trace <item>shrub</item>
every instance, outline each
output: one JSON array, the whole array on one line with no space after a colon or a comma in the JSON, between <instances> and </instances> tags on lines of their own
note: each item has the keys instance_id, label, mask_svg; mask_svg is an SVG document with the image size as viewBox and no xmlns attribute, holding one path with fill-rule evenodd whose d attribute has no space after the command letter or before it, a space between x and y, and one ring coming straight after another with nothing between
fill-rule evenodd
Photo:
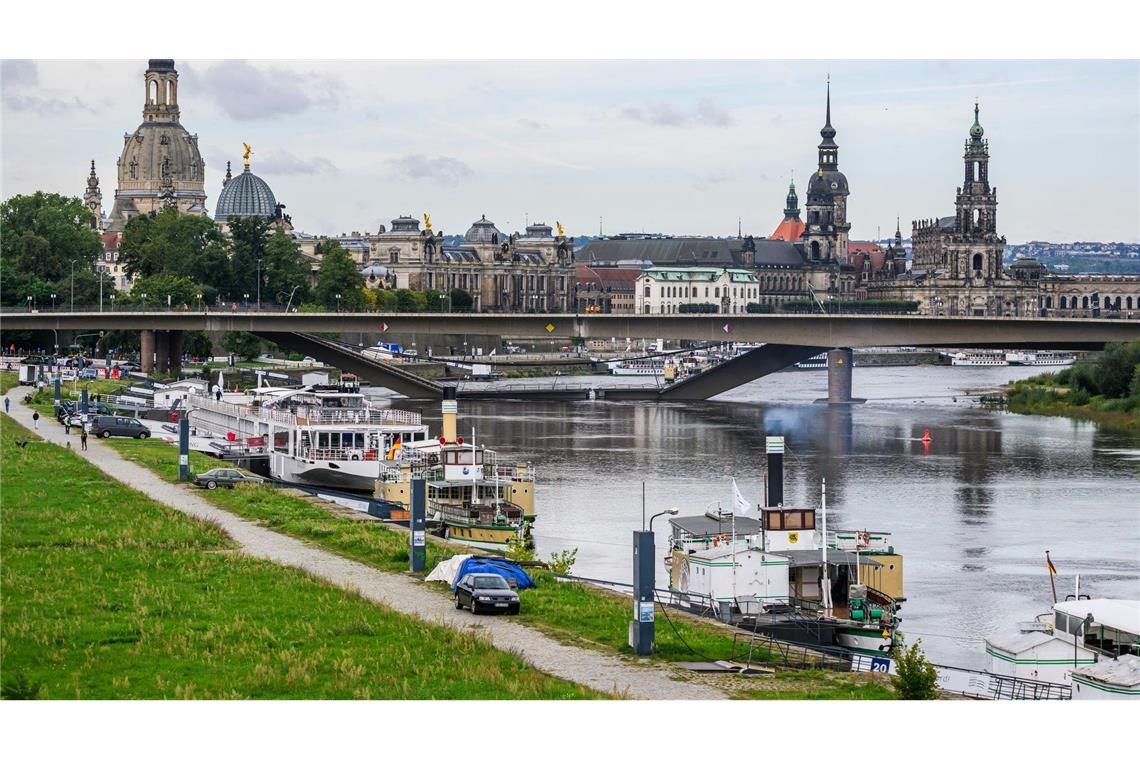
<instances>
[{"instance_id":1,"label":"shrub","mask_svg":"<svg viewBox=\"0 0 1140 760\"><path fill-rule=\"evenodd\" d=\"M576 560L578 550L577 547L552 554L548 564L550 571L556 575L568 575L571 571Z\"/></svg>"},{"instance_id":2,"label":"shrub","mask_svg":"<svg viewBox=\"0 0 1140 760\"><path fill-rule=\"evenodd\" d=\"M517 562L525 562L534 561L535 557L535 552L532 544L520 535L514 534L508 541L508 548L506 554L507 558Z\"/></svg>"},{"instance_id":3,"label":"shrub","mask_svg":"<svg viewBox=\"0 0 1140 760\"><path fill-rule=\"evenodd\" d=\"M1067 396L1068 403L1073 406L1082 406L1088 404L1091 398L1091 396L1089 392L1083 388L1074 388Z\"/></svg>"},{"instance_id":4,"label":"shrub","mask_svg":"<svg viewBox=\"0 0 1140 760\"><path fill-rule=\"evenodd\" d=\"M746 313L774 313L774 308L771 304L748 303L746 306Z\"/></svg>"},{"instance_id":5,"label":"shrub","mask_svg":"<svg viewBox=\"0 0 1140 760\"><path fill-rule=\"evenodd\" d=\"M925 657L919 646L921 638L908 647L904 645L900 635L897 653L894 658L895 674L891 678L892 684L902 700L929 700L938 698L937 673L934 667Z\"/></svg>"},{"instance_id":6,"label":"shrub","mask_svg":"<svg viewBox=\"0 0 1140 760\"><path fill-rule=\"evenodd\" d=\"M29 681L25 673L16 673L5 680L0 690L0 697L6 700L32 700L37 699L42 688L42 683Z\"/></svg>"},{"instance_id":7,"label":"shrub","mask_svg":"<svg viewBox=\"0 0 1140 760\"><path fill-rule=\"evenodd\" d=\"M718 313L718 306L713 303L693 303L691 304L681 304L676 311L683 314L692 313Z\"/></svg>"}]
</instances>

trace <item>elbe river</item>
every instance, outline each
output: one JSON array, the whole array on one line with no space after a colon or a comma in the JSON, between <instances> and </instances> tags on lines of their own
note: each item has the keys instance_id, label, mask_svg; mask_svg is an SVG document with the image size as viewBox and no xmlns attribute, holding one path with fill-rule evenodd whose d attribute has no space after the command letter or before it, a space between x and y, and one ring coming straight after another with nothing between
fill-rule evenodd
<instances>
[{"instance_id":1,"label":"elbe river","mask_svg":"<svg viewBox=\"0 0 1140 760\"><path fill-rule=\"evenodd\" d=\"M641 528L643 480L649 515L674 506L684 515L697 515L714 506L732 507L732 477L753 505L763 499L765 435L785 436L785 504L819 507L821 478L827 479L829 529L889 531L892 543L906 561L902 632L911 640L919 638L932 661L964 667L984 668L984 639L1049 610L1052 598L1043 552L1052 551L1059 597L1071 593L1079 573L1082 593L1115 598L1140 598L1140 438L1102 430L1092 423L985 410L963 395L1043 372L1043 368L914 366L855 368L853 392L867 404L841 408L811 403L827 394L825 371L786 371L760 379L708 402L564 402L460 401L460 432L467 437L473 425L479 441L510 459L528 461L536 468L538 497L535 536L539 556L577 546L576 575L629 582L632 574L631 531ZM439 430L439 404L400 401L395 406L420 409L433 431ZM656 520L658 554L665 556L669 531L667 516ZM646 383L646 378L572 378L574 383ZM667 569L658 565L658 586L667 587ZM920 439L926 429L933 437L928 452Z\"/></svg>"}]
</instances>

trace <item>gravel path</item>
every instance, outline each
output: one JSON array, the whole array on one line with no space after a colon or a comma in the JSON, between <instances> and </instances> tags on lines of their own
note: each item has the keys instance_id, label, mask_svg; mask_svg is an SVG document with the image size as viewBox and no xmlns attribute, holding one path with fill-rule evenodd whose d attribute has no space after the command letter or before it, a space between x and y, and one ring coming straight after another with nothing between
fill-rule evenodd
<instances>
[{"instance_id":1,"label":"gravel path","mask_svg":"<svg viewBox=\"0 0 1140 760\"><path fill-rule=\"evenodd\" d=\"M681 680L665 667L643 664L631 664L618 657L563 644L535 630L505 618L484 616L478 618L455 608L451 601L426 587L422 581L395 574L386 573L259 526L208 503L187 487L165 482L154 473L119 456L117 452L94 437L89 437L89 451L80 452L78 434L67 436L57 421L41 416L38 433L46 440L62 446L69 440L74 451L113 478L167 506L196 517L213 521L222 527L247 554L297 568L398 611L435 623L485 636L497 648L514 653L546 673L602 691L639 699L723 699L727 695L713 688ZM32 410L20 402L28 389L18 387L9 391L11 416L30 430Z\"/></svg>"}]
</instances>

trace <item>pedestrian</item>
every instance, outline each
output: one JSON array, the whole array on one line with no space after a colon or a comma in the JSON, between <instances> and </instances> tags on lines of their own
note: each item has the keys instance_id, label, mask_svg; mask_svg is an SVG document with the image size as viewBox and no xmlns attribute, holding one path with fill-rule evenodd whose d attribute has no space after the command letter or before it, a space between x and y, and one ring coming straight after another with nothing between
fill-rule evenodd
<instances>
[{"instance_id":1,"label":"pedestrian","mask_svg":"<svg viewBox=\"0 0 1140 760\"><path fill-rule=\"evenodd\" d=\"M6 395L4 398L4 409L5 413L9 413L10 404L10 400Z\"/></svg>"},{"instance_id":2,"label":"pedestrian","mask_svg":"<svg viewBox=\"0 0 1140 760\"><path fill-rule=\"evenodd\" d=\"M33 411L33 420L34 430L38 430L40 416L38 411Z\"/></svg>"},{"instance_id":3,"label":"pedestrian","mask_svg":"<svg viewBox=\"0 0 1140 760\"><path fill-rule=\"evenodd\" d=\"M80 437L81 443L81 450L86 451L88 447L87 446L88 432L85 424L81 429L81 433Z\"/></svg>"},{"instance_id":4,"label":"pedestrian","mask_svg":"<svg viewBox=\"0 0 1140 760\"><path fill-rule=\"evenodd\" d=\"M70 435L71 419L70 415L65 414L64 419L65 435Z\"/></svg>"}]
</instances>

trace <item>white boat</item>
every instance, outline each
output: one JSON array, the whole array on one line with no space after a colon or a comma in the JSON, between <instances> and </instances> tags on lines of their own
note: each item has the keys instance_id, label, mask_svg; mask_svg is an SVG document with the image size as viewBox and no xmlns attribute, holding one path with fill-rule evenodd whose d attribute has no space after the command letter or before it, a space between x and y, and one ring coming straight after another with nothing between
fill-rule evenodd
<instances>
[{"instance_id":1,"label":"white boat","mask_svg":"<svg viewBox=\"0 0 1140 760\"><path fill-rule=\"evenodd\" d=\"M626 376L648 376L665 377L665 363L663 359L651 358L643 358L629 360L608 362L610 374Z\"/></svg>"},{"instance_id":2,"label":"white boat","mask_svg":"<svg viewBox=\"0 0 1140 760\"><path fill-rule=\"evenodd\" d=\"M429 430L416 412L372 406L355 384L343 385L261 388L245 393L226 393L222 399L206 395L191 395L185 399L192 427L267 452L271 477L291 483L371 493L384 468L383 460L396 443L411 443L426 440Z\"/></svg>"},{"instance_id":3,"label":"white boat","mask_svg":"<svg viewBox=\"0 0 1140 760\"><path fill-rule=\"evenodd\" d=\"M1006 361L1009 365L1020 366L1071 366L1075 361L1074 355L1067 353L1047 352L1010 352L1005 354Z\"/></svg>"},{"instance_id":4,"label":"white boat","mask_svg":"<svg viewBox=\"0 0 1140 760\"><path fill-rule=\"evenodd\" d=\"M1070 596L1066 601L1055 603L1052 610L1006 634L986 638L987 671L996 675L1071 686L1073 699L1094 699L1140 697L1140 605L1140 600L1093 598L1086 596Z\"/></svg>"},{"instance_id":5,"label":"white boat","mask_svg":"<svg viewBox=\"0 0 1140 760\"><path fill-rule=\"evenodd\" d=\"M1000 352L958 352L950 355L951 365L956 366L985 367L1008 366L1008 362L1004 353Z\"/></svg>"},{"instance_id":6,"label":"white boat","mask_svg":"<svg viewBox=\"0 0 1140 760\"><path fill-rule=\"evenodd\" d=\"M823 353L795 363L794 368L800 370L810 370L827 369L827 354Z\"/></svg>"}]
</instances>

